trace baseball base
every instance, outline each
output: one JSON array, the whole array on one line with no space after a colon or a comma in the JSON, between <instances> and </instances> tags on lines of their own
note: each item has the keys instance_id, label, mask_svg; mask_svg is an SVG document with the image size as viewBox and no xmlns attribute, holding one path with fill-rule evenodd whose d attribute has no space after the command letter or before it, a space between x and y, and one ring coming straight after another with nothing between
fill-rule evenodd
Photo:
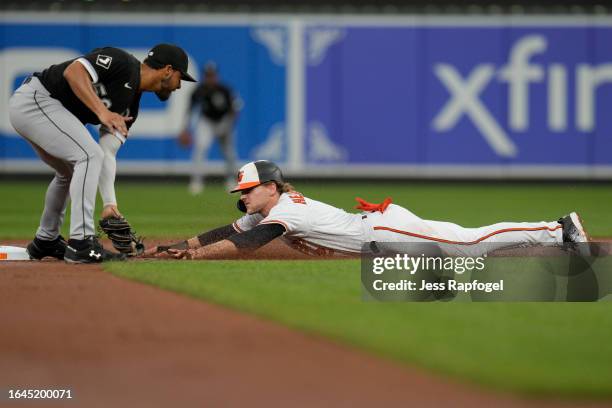
<instances>
[{"instance_id":1,"label":"baseball base","mask_svg":"<svg viewBox=\"0 0 612 408\"><path fill-rule=\"evenodd\" d=\"M12 246L0 246L0 261L29 261L30 258L25 248Z\"/></svg>"}]
</instances>

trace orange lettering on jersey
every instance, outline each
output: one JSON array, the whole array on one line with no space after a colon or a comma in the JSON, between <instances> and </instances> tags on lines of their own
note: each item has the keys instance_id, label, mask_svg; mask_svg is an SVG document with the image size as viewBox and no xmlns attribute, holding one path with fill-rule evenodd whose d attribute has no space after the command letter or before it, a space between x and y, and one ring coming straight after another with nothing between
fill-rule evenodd
<instances>
[{"instance_id":1,"label":"orange lettering on jersey","mask_svg":"<svg viewBox=\"0 0 612 408\"><path fill-rule=\"evenodd\" d=\"M289 196L294 203L302 204L306 204L305 197L301 194L296 192L289 195Z\"/></svg>"}]
</instances>

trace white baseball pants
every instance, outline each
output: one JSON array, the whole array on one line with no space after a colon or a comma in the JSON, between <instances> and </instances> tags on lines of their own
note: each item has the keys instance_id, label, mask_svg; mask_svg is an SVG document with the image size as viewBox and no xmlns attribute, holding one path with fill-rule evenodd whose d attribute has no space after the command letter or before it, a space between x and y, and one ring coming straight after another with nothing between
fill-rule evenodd
<instances>
[{"instance_id":1,"label":"white baseball pants","mask_svg":"<svg viewBox=\"0 0 612 408\"><path fill-rule=\"evenodd\" d=\"M236 171L236 154L233 142L233 133L234 119L229 115L227 115L218 122L214 122L204 117L199 120L195 130L194 141L194 146L192 152L192 171L191 184L202 184L205 171L205 158L212 143L216 139L218 140L225 159L226 171L226 176L228 180L234 180Z\"/></svg>"},{"instance_id":2,"label":"white baseball pants","mask_svg":"<svg viewBox=\"0 0 612 408\"><path fill-rule=\"evenodd\" d=\"M382 213L378 212L368 213L366 219L372 230L372 240L381 243L387 242L396 243L406 242L417 243L430 243L439 245L447 255L480 256L492 250L513 247L520 245L533 245L549 243L562 243L562 226L557 222L504 222L476 228L466 228L454 223L421 219L410 211L400 206L392 204Z\"/></svg>"}]
</instances>

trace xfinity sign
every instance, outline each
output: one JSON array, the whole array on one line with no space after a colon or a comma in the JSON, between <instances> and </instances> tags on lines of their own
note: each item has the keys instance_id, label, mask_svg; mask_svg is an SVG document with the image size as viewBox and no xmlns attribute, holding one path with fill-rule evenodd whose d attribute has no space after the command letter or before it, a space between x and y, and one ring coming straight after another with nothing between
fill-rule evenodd
<instances>
[{"instance_id":1,"label":"xfinity sign","mask_svg":"<svg viewBox=\"0 0 612 408\"><path fill-rule=\"evenodd\" d=\"M547 37L541 35L529 35L521 38L514 43L508 55L508 61L505 65L498 67L493 63L484 62L475 66L467 76L462 76L451 63L436 63L433 72L448 91L450 97L433 120L433 127L436 131L445 132L452 130L460 119L467 117L474 125L493 150L500 156L513 157L517 155L517 146L508 135L504 128L517 132L524 132L529 129L531 108L530 99L530 89L537 84L544 85L547 91L546 119L549 130L553 132L565 132L568 127L569 104L568 87L568 75L574 75L575 87L575 128L582 132L589 132L594 130L596 122L597 92L601 85L612 82L612 63L593 65L581 63L573 67L559 62L544 66L533 62L535 56L546 52L548 45ZM507 123L500 123L489 111L486 104L481 101L480 94L489 86L507 86L508 103Z\"/></svg>"},{"instance_id":2,"label":"xfinity sign","mask_svg":"<svg viewBox=\"0 0 612 408\"><path fill-rule=\"evenodd\" d=\"M0 169L18 169L24 161L40 164L29 144L15 133L8 120L8 98L24 76L57 62L73 58L99 45L116 44L142 57L151 44L173 40L191 53L190 70L195 73L207 59L215 59L223 68L224 78L238 90L245 103L238 125L237 145L241 159L286 158L303 174L358 175L389 177L573 177L612 178L612 17L548 16L393 16L350 16L340 19L270 17L266 23L246 17L240 21L179 14L153 21L151 14L134 14L111 24L105 15L77 13L66 17L5 12L0 49ZM189 160L189 153L173 141L183 125L190 93L186 88L163 104L143 96L139 117L131 131L130 141L122 149L119 158L161 172ZM213 150L210 155L221 159L221 152Z\"/></svg>"}]
</instances>

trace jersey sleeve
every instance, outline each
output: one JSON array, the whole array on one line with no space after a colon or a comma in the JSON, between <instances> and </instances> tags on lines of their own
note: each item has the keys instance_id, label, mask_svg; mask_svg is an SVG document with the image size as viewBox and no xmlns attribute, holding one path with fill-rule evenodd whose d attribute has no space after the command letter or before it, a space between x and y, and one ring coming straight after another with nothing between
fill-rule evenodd
<instances>
[{"instance_id":1,"label":"jersey sleeve","mask_svg":"<svg viewBox=\"0 0 612 408\"><path fill-rule=\"evenodd\" d=\"M237 232L241 233L249 230L253 228L261 222L264 217L259 214L247 214L235 221L232 225Z\"/></svg>"},{"instance_id":2,"label":"jersey sleeve","mask_svg":"<svg viewBox=\"0 0 612 408\"><path fill-rule=\"evenodd\" d=\"M277 205L273 207L267 217L262 220L259 224L269 224L274 223L282 225L287 233L298 233L307 231L309 229L308 214L308 207L302 195L295 195L296 199L291 198L280 201Z\"/></svg>"},{"instance_id":3,"label":"jersey sleeve","mask_svg":"<svg viewBox=\"0 0 612 408\"><path fill-rule=\"evenodd\" d=\"M285 231L284 227L279 224L259 224L250 230L242 233L234 234L227 238L227 239L235 244L238 249L245 250L255 250L265 245L274 239L282 235Z\"/></svg>"},{"instance_id":4,"label":"jersey sleeve","mask_svg":"<svg viewBox=\"0 0 612 408\"><path fill-rule=\"evenodd\" d=\"M126 62L126 54L118 49L110 47L94 49L93 51L77 59L86 69L92 79L93 83L103 82L107 80L112 79L126 72L125 68Z\"/></svg>"}]
</instances>

